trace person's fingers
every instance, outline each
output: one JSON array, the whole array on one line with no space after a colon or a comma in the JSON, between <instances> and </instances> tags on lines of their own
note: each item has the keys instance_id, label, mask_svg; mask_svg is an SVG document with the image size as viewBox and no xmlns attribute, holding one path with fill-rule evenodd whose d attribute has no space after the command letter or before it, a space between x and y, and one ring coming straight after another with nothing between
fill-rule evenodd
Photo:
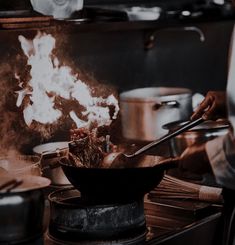
<instances>
[{"instance_id":1,"label":"person's fingers","mask_svg":"<svg viewBox=\"0 0 235 245\"><path fill-rule=\"evenodd\" d=\"M209 105L210 107L210 104L214 101L214 97L210 95L208 96L204 99L200 105L200 109L205 110Z\"/></svg>"},{"instance_id":2,"label":"person's fingers","mask_svg":"<svg viewBox=\"0 0 235 245\"><path fill-rule=\"evenodd\" d=\"M204 114L204 110L201 110L201 108L199 108L192 114L190 119L193 120L195 120L199 118Z\"/></svg>"},{"instance_id":3,"label":"person's fingers","mask_svg":"<svg viewBox=\"0 0 235 245\"><path fill-rule=\"evenodd\" d=\"M203 115L205 111L213 102L213 97L211 96L207 96L202 102L199 106L195 111L191 117L191 120L193 120L197 119Z\"/></svg>"},{"instance_id":4,"label":"person's fingers","mask_svg":"<svg viewBox=\"0 0 235 245\"><path fill-rule=\"evenodd\" d=\"M208 110L206 110L204 114L202 116L204 120L206 120L213 119L216 115L217 105L216 101L214 101L211 106L210 106Z\"/></svg>"}]
</instances>

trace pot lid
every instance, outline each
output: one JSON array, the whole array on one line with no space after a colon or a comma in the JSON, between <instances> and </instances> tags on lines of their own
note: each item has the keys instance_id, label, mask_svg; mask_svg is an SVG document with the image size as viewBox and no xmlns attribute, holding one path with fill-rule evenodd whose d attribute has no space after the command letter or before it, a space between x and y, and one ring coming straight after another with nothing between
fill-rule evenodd
<instances>
[{"instance_id":1,"label":"pot lid","mask_svg":"<svg viewBox=\"0 0 235 245\"><path fill-rule=\"evenodd\" d=\"M227 129L231 126L230 125L229 122L225 119L220 119L216 121L214 121L210 120L206 121L195 127L187 131L192 131L209 130ZM183 126L185 124L189 122L187 121L176 121L163 125L162 129L163 128L172 131L174 131L178 129L178 128Z\"/></svg>"},{"instance_id":2,"label":"pot lid","mask_svg":"<svg viewBox=\"0 0 235 245\"><path fill-rule=\"evenodd\" d=\"M0 190L0 194L11 193L16 193L30 191L44 188L50 185L51 181L48 179L44 177L29 175L25 175L21 177L17 177L9 174L4 171L0 171ZM2 188L1 187L5 186L6 187ZM16 186L14 189L13 186ZM9 190L11 191L6 191ZM7 184L8 182L8 186Z\"/></svg>"},{"instance_id":3,"label":"pot lid","mask_svg":"<svg viewBox=\"0 0 235 245\"><path fill-rule=\"evenodd\" d=\"M165 100L172 99L176 96L186 97L190 95L191 97L192 92L190 89L177 87L148 87L144 88L140 88L123 92L120 95L120 99L123 101L134 101L149 102L153 101L155 102L158 100Z\"/></svg>"},{"instance_id":4,"label":"pot lid","mask_svg":"<svg viewBox=\"0 0 235 245\"><path fill-rule=\"evenodd\" d=\"M59 150L63 150L68 148L68 143L70 142L66 141L61 141L63 142L53 142L40 145L36 146L33 148L33 152L34 152L38 154L48 153L55 152Z\"/></svg>"}]
</instances>

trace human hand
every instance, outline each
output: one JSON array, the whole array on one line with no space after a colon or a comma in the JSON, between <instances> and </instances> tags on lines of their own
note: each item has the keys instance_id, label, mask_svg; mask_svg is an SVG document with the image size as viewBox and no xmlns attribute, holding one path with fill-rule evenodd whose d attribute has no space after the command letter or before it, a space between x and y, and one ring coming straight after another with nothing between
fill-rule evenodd
<instances>
[{"instance_id":1,"label":"human hand","mask_svg":"<svg viewBox=\"0 0 235 245\"><path fill-rule=\"evenodd\" d=\"M219 118L223 118L226 117L227 113L226 102L226 93L223 91L209 91L206 96L205 98L196 110L191 117L192 120L198 119L199 117L203 117L203 119L208 120L210 119L215 120Z\"/></svg>"},{"instance_id":2,"label":"human hand","mask_svg":"<svg viewBox=\"0 0 235 245\"><path fill-rule=\"evenodd\" d=\"M179 162L179 168L180 170L189 172L197 174L203 174L211 171L211 167L209 161L206 151L205 146L205 144L195 144L185 149L185 151L181 154Z\"/></svg>"}]
</instances>

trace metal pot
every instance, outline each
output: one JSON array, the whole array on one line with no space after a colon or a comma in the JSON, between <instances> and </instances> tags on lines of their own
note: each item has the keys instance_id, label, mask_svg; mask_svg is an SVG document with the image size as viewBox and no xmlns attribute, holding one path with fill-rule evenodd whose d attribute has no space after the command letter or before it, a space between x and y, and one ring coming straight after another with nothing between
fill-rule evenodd
<instances>
[{"instance_id":1,"label":"metal pot","mask_svg":"<svg viewBox=\"0 0 235 245\"><path fill-rule=\"evenodd\" d=\"M178 120L188 120L188 119L192 113L192 94L191 90L184 88L149 87L151 88L145 88L135 89L130 91L124 92L120 94L120 104L121 110L122 128L123 136L127 139L135 140L152 141L162 136L168 132L164 129L162 127L164 124Z\"/></svg>"},{"instance_id":2,"label":"metal pot","mask_svg":"<svg viewBox=\"0 0 235 245\"><path fill-rule=\"evenodd\" d=\"M224 120L221 120L217 121L207 121L175 137L170 140L170 145L171 153L172 157L176 157L181 155L182 153L187 147L192 145L196 143L197 144L201 144L213 139L219 136L222 136L228 133L230 128L228 121ZM179 121L175 122L169 123L162 127L170 132L175 131L178 127L182 126L188 122L186 121Z\"/></svg>"},{"instance_id":3,"label":"metal pot","mask_svg":"<svg viewBox=\"0 0 235 245\"><path fill-rule=\"evenodd\" d=\"M10 191L7 191L3 189L0 192L0 220L1 218L0 227L0 244L13 244L27 242L36 239L43 234L43 225L44 203L44 195L42 189L49 185L50 181L47 179L42 177L29 175L31 176L25 176L21 178L22 184L16 188ZM0 185L1 186L12 178L7 175L5 176L1 175Z\"/></svg>"},{"instance_id":4,"label":"metal pot","mask_svg":"<svg viewBox=\"0 0 235 245\"><path fill-rule=\"evenodd\" d=\"M41 156L41 163L42 175L50 179L52 184L57 186L60 185L70 185L70 183L67 178L64 174L62 170L59 162L61 158L65 157L68 153L68 142L50 142L52 143L48 143L40 145L39 145L33 148L33 151Z\"/></svg>"},{"instance_id":5,"label":"metal pot","mask_svg":"<svg viewBox=\"0 0 235 245\"><path fill-rule=\"evenodd\" d=\"M122 242L118 243L117 240L125 239L129 239L146 233L146 225L144 213L143 199L135 200L131 202L117 203L99 205L90 203L83 200L80 196L78 191L73 188L65 188L62 190L58 190L52 193L48 197L50 204L50 213L49 234L64 241L69 241L78 242L75 244L90 244L89 242L83 243L83 241L95 241L94 244L113 244L114 239L116 244L127 244ZM129 244L138 244L136 243L128 243Z\"/></svg>"}]
</instances>

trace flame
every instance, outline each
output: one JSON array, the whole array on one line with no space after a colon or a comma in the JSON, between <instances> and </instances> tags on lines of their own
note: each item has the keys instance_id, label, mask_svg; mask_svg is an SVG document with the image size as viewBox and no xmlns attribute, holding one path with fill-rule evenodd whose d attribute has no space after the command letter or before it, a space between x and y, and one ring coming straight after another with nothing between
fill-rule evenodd
<instances>
[{"instance_id":1,"label":"flame","mask_svg":"<svg viewBox=\"0 0 235 245\"><path fill-rule=\"evenodd\" d=\"M25 122L29 127L33 121L34 121L44 124L52 124L57 122L63 115L61 109L56 108L55 99L60 97L67 100L75 100L86 109L82 112L82 116L86 116L86 120L80 118L75 111L70 111L69 115L78 128L86 126L87 128L92 123L96 123L97 126L110 125L113 119L116 119L119 110L118 101L112 94L106 98L92 96L92 91L90 87L78 78L77 74L73 75L70 67L66 66L61 66L58 58L53 55L52 52L55 47L55 40L52 35L39 32L33 40L29 40L22 36L19 36L19 40L21 44L21 48L28 59L27 63L30 67L30 79L24 87L20 77L17 78L22 89L23 90L17 91L18 95L16 104L19 108L23 103L24 107L23 113ZM110 118L110 110L109 106L114 106L115 110L113 116ZM29 97L29 101L25 106L24 101L25 97Z\"/></svg>"}]
</instances>

